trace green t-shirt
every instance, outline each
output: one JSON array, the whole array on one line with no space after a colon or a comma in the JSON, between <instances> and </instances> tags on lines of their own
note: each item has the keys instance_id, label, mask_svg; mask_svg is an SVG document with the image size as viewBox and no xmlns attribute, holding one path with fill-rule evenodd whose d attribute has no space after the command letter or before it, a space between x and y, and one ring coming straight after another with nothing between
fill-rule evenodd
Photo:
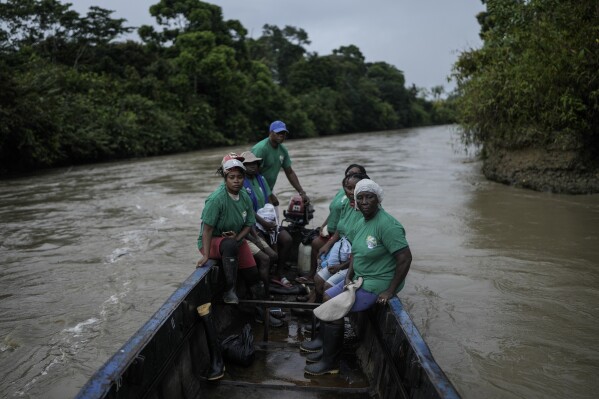
<instances>
[{"instance_id":1,"label":"green t-shirt","mask_svg":"<svg viewBox=\"0 0 599 399\"><path fill-rule=\"evenodd\" d=\"M341 215L339 221L337 225L337 230L339 233L340 237L346 236L350 242L353 242L351 235L351 233L359 223L363 222L364 219L362 213L358 210L351 206L349 201L346 201L341 211Z\"/></svg>"},{"instance_id":2,"label":"green t-shirt","mask_svg":"<svg viewBox=\"0 0 599 399\"><path fill-rule=\"evenodd\" d=\"M251 187L249 188L244 186L244 188L250 197L251 200L252 193L255 195L257 204L257 209L263 208L268 201L268 197L270 196L271 192L270 188L263 175L257 175L252 179L246 176L245 180L246 179L249 183ZM260 186L258 179L262 179L263 183L266 193L266 198Z\"/></svg>"},{"instance_id":3,"label":"green t-shirt","mask_svg":"<svg viewBox=\"0 0 599 399\"><path fill-rule=\"evenodd\" d=\"M287 168L291 166L291 161L287 149L283 144L279 144L276 148L272 147L268 137L254 145L251 151L253 154L262 159L260 167L260 172L265 178L268 183L271 190L273 190L281 167L283 168Z\"/></svg>"},{"instance_id":4,"label":"green t-shirt","mask_svg":"<svg viewBox=\"0 0 599 399\"><path fill-rule=\"evenodd\" d=\"M223 232L232 231L238 233L246 226L253 226L255 223L255 214L253 210L252 202L245 190L240 190L238 201L233 200L223 184L210 194L206 200L204 208L202 212L202 223L198 239L198 249L202 249L202 239L204 223L214 227L213 236L220 236Z\"/></svg>"},{"instance_id":5,"label":"green t-shirt","mask_svg":"<svg viewBox=\"0 0 599 399\"><path fill-rule=\"evenodd\" d=\"M351 234L353 238L352 245L354 280L361 276L364 278L362 288L367 291L378 294L386 290L394 277L396 266L396 260L393 254L402 249L408 247L403 226L393 217L381 208L373 219L356 224ZM396 293L402 290L405 280L399 286Z\"/></svg>"},{"instance_id":6,"label":"green t-shirt","mask_svg":"<svg viewBox=\"0 0 599 399\"><path fill-rule=\"evenodd\" d=\"M344 204L349 203L349 199L347 197L343 188L341 188L337 193L334 198L331 202L329 206L329 214L327 222L327 229L329 234L333 234L337 229L337 224L338 224L342 209Z\"/></svg>"}]
</instances>

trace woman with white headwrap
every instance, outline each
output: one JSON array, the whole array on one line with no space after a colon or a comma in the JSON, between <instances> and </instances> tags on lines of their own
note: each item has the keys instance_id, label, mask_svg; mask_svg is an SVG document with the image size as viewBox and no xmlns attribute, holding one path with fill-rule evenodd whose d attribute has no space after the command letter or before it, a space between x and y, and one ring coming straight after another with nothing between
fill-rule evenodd
<instances>
[{"instance_id":1,"label":"woman with white headwrap","mask_svg":"<svg viewBox=\"0 0 599 399\"><path fill-rule=\"evenodd\" d=\"M385 304L403 288L405 278L410 268L412 257L406 238L403 226L392 216L379 206L383 199L383 191L380 186L370 179L363 179L356 184L354 191L356 206L363 214L363 221L356 224L348 235L352 243L352 255L345 281L336 285L325 292L324 299L326 301L342 293L345 285L355 281L361 276L363 280L361 287L355 291L355 300L349 312L356 312L365 310L377 303ZM343 345L343 318L335 321L321 324L321 334L313 341L302 345L302 349L310 348L314 354L308 356L307 361L319 361L305 367L305 372L314 376L339 372L339 358Z\"/></svg>"}]
</instances>

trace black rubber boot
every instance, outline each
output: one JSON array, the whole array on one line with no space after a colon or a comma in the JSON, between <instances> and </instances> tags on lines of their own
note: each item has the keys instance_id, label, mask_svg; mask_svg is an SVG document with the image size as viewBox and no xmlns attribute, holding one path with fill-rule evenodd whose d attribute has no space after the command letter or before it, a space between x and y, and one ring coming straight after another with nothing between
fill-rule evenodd
<instances>
[{"instance_id":1,"label":"black rubber boot","mask_svg":"<svg viewBox=\"0 0 599 399\"><path fill-rule=\"evenodd\" d=\"M269 321L269 325L272 327L276 328L280 327L284 325L283 321L278 319L269 314L268 313ZM265 320L264 319L264 312L261 306L256 306L256 314L255 321L261 324L263 324Z\"/></svg>"},{"instance_id":2,"label":"black rubber boot","mask_svg":"<svg viewBox=\"0 0 599 399\"><path fill-rule=\"evenodd\" d=\"M264 282L260 281L250 287L250 291L252 294L253 299L267 299L267 292L265 288Z\"/></svg>"},{"instance_id":3,"label":"black rubber boot","mask_svg":"<svg viewBox=\"0 0 599 399\"><path fill-rule=\"evenodd\" d=\"M312 323L309 323L305 325L305 330L308 332L312 332ZM316 331L318 331L320 328L320 321L317 321L315 324Z\"/></svg>"},{"instance_id":4,"label":"black rubber boot","mask_svg":"<svg viewBox=\"0 0 599 399\"><path fill-rule=\"evenodd\" d=\"M306 363L316 363L322 360L323 351L322 349L316 352L312 353L311 353L306 356Z\"/></svg>"},{"instance_id":5,"label":"black rubber boot","mask_svg":"<svg viewBox=\"0 0 599 399\"><path fill-rule=\"evenodd\" d=\"M343 346L344 330L344 325L342 319L340 323L322 323L320 328L324 330L323 354L321 359L319 362L307 365L304 370L306 374L313 375L335 374L339 372L339 361Z\"/></svg>"},{"instance_id":6,"label":"black rubber boot","mask_svg":"<svg viewBox=\"0 0 599 399\"><path fill-rule=\"evenodd\" d=\"M233 257L223 257L222 260L223 273L225 278L225 291L223 294L223 301L228 304L238 304L239 302L238 298L236 294L236 285L238 269L238 262L237 258Z\"/></svg>"},{"instance_id":7,"label":"black rubber boot","mask_svg":"<svg viewBox=\"0 0 599 399\"><path fill-rule=\"evenodd\" d=\"M220 345L217 334L210 311L211 303L207 303L198 307L197 310L204 324L205 334L206 336L210 359L210 367L205 378L208 380L217 380L223 377L225 369Z\"/></svg>"},{"instance_id":8,"label":"black rubber boot","mask_svg":"<svg viewBox=\"0 0 599 399\"><path fill-rule=\"evenodd\" d=\"M324 337L324 329L322 326L325 323L321 323L321 326L318 330L318 334L313 340L309 341L304 341L300 346L300 351L312 353L317 352L322 349Z\"/></svg>"}]
</instances>

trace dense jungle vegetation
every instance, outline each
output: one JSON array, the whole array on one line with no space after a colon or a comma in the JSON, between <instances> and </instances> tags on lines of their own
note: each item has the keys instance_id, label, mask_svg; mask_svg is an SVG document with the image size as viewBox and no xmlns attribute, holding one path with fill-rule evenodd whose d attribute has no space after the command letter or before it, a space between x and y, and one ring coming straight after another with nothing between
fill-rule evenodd
<instances>
[{"instance_id":1,"label":"dense jungle vegetation","mask_svg":"<svg viewBox=\"0 0 599 399\"><path fill-rule=\"evenodd\" d=\"M432 88L433 100L427 100L418 87L406 87L403 73L394 66L383 62L367 62L358 48L352 44L338 48L328 55L319 55L305 50L310 43L307 32L298 27L265 25L261 37L252 40L239 20L224 20L220 7L196 0L160 0L148 10L156 22L156 26L142 26L137 29L141 41L121 39L136 29L126 25L126 20L112 17L113 11L92 6L84 16L56 0L8 0L0 3L0 171L3 174L56 166L188 151L213 146L254 142L264 137L272 120L282 119L289 125L294 138L454 122L452 102L439 99L443 87Z\"/></svg>"},{"instance_id":2,"label":"dense jungle vegetation","mask_svg":"<svg viewBox=\"0 0 599 399\"><path fill-rule=\"evenodd\" d=\"M488 157L500 150L515 151L528 148L542 149L546 151L571 151L577 153L576 160L581 171L597 169L599 157L599 2L595 0L481 0L486 6L486 11L478 15L483 43L482 48L461 53L453 73L457 83L457 107L465 141L483 144L483 156Z\"/></svg>"}]
</instances>

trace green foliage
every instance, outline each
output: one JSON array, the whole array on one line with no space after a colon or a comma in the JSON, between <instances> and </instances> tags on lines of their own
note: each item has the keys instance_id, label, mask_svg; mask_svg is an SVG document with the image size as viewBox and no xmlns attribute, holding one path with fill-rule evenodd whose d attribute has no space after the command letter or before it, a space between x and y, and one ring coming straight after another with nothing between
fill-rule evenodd
<instances>
[{"instance_id":1,"label":"green foliage","mask_svg":"<svg viewBox=\"0 0 599 399\"><path fill-rule=\"evenodd\" d=\"M267 65L271 71L274 80L284 86L287 84L289 71L295 63L301 61L306 51L303 46L310 44L307 33L303 29L299 29L291 26L287 26L282 30L276 26L266 24L263 28L263 35L257 40L250 42L250 52L252 59L257 60Z\"/></svg>"},{"instance_id":2,"label":"green foliage","mask_svg":"<svg viewBox=\"0 0 599 399\"><path fill-rule=\"evenodd\" d=\"M112 11L92 6L84 16L70 9L70 4L52 0L8 0L0 3L0 110L0 174L64 165L163 154L204 148L219 145L250 144L263 138L272 120L283 119L291 129L293 138L313 137L317 135L400 128L427 123L446 123L449 118L445 102L438 98L432 103L418 96L417 88L406 90L403 72L383 62L369 64L355 45L343 46L324 56L308 53L304 47L311 43L305 30L290 26L265 25L262 36L257 39L247 38L247 31L238 20L224 20L221 7L196 0L160 0L148 10L159 26L142 26L137 30L143 42L118 40L131 30L124 19L112 18ZM562 100L574 108L581 106L565 96Z\"/></svg>"},{"instance_id":3,"label":"green foliage","mask_svg":"<svg viewBox=\"0 0 599 399\"><path fill-rule=\"evenodd\" d=\"M463 53L454 67L454 76L457 82L459 95L457 101L465 141L509 148L534 147L573 149L584 149L599 154L599 81L597 72L599 68L599 8L594 0L534 0L528 1L486 0L487 11L478 16L484 43L483 48Z\"/></svg>"}]
</instances>

